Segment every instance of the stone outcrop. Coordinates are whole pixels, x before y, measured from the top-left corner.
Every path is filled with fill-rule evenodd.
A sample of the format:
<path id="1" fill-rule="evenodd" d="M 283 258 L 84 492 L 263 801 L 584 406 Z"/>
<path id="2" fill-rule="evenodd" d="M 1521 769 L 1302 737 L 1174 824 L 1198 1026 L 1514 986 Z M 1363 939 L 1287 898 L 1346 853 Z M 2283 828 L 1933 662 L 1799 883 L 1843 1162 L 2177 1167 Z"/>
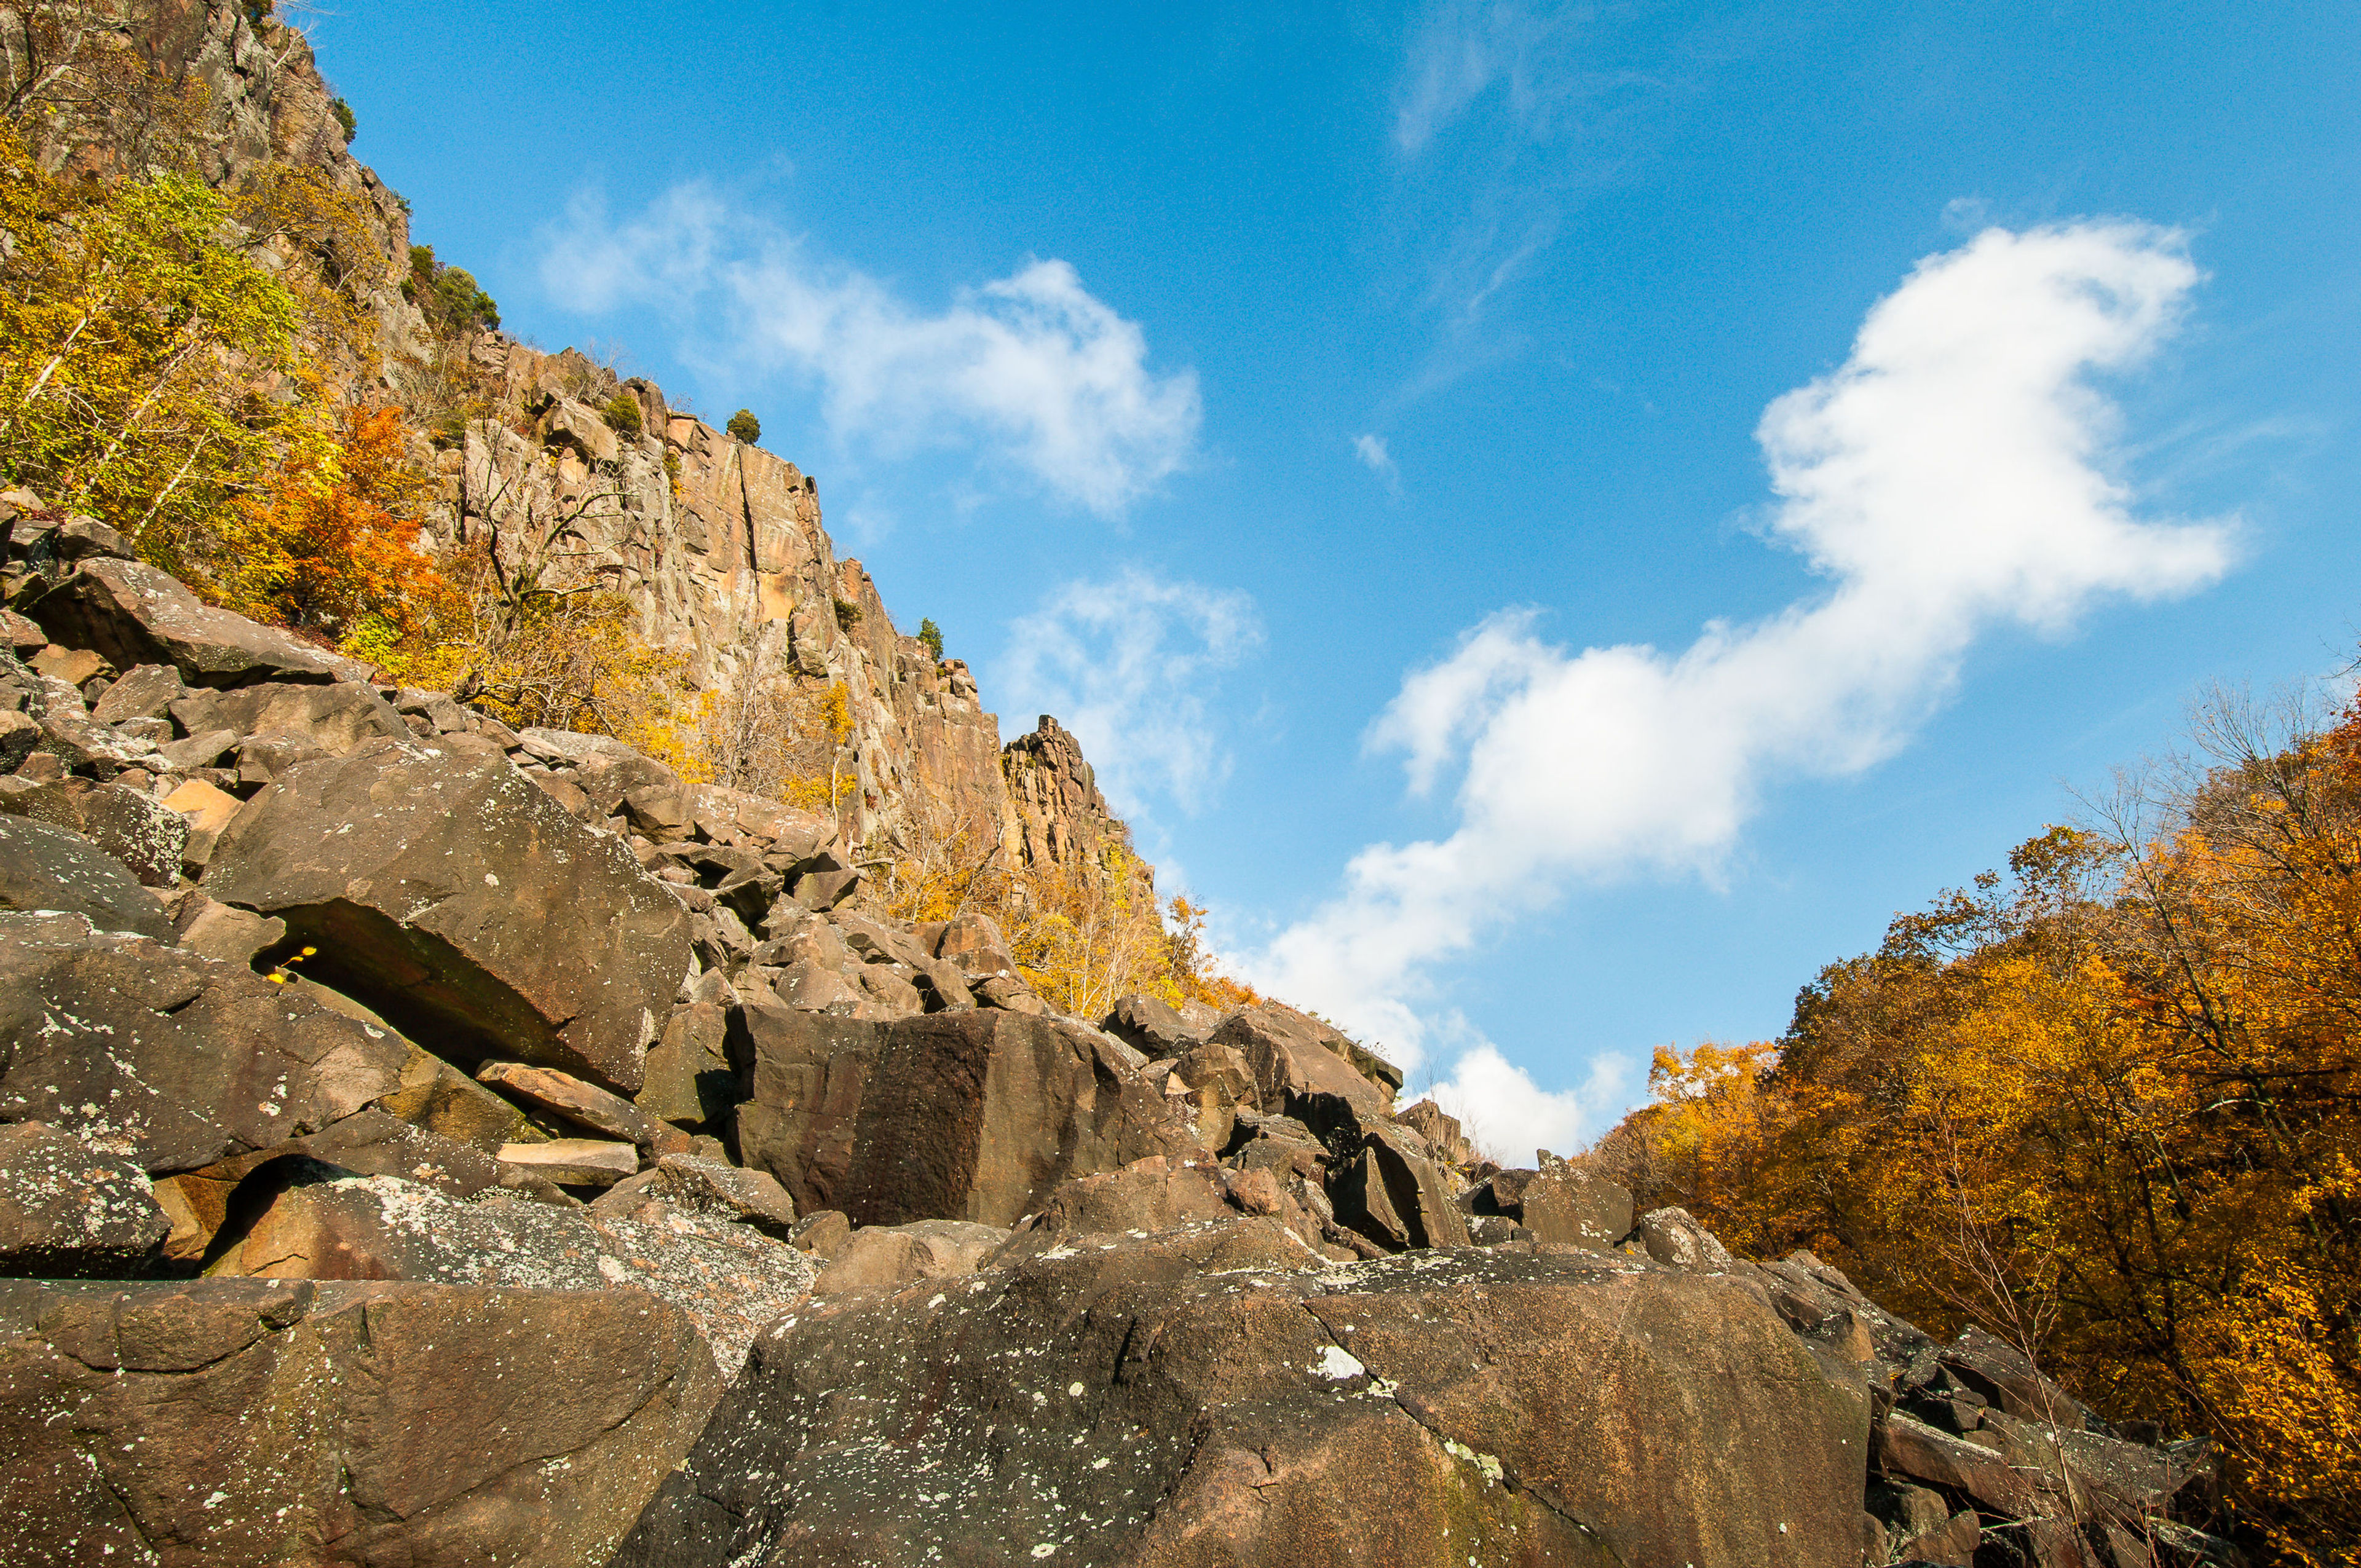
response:
<path id="1" fill-rule="evenodd" d="M 600 1562 L 701 1430 L 722 1383 L 697 1332 L 681 1312 L 637 1292 L 521 1289 L 410 1284 L 237 1280 L 101 1286 L 0 1282 L 0 1431 L 8 1433 L 0 1476 L 0 1555 L 20 1563 L 150 1563 L 185 1568 L 309 1562 L 436 1568 L 492 1562 L 563 1568 Z"/>
<path id="2" fill-rule="evenodd" d="M 937 1282 L 805 1310 L 766 1335 L 686 1464 L 664 1486 L 615 1560 L 619 1568 L 767 1562 L 1093 1561 L 1133 1563 L 1508 1563 L 1754 1564 L 1858 1563 L 1870 1409 L 1866 1388 L 1822 1367 L 1768 1309 L 1736 1286 L 1622 1258 L 1477 1250 L 1328 1269 L 1276 1224 L 1243 1220 L 1114 1245 L 1053 1252 L 944 1288 Z"/>

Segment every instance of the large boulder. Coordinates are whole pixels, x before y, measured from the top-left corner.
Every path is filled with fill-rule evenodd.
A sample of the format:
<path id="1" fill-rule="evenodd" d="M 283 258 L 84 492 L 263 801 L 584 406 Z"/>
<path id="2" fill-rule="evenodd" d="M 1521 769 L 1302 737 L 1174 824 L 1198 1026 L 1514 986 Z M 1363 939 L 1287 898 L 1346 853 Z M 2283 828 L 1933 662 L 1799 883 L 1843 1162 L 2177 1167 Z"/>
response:
<path id="1" fill-rule="evenodd" d="M 640 1292 L 224 1280 L 125 1286 L 0 1283 L 0 1430 L 9 1433 L 0 1480 L 0 1559 L 30 1564 L 157 1563 L 180 1568 L 333 1563 L 384 1568 L 456 1568 L 489 1563 L 564 1568 L 601 1562 L 699 1431 L 722 1384 L 686 1315 Z"/>
<path id="2" fill-rule="evenodd" d="M 191 590 L 168 574 L 135 561 L 99 557 L 87 560 L 24 610 L 60 644 L 95 651 L 124 671 L 143 664 L 170 664 L 190 685 L 232 687 L 267 682 L 320 683 L 366 680 L 369 666 L 309 644 L 291 633 L 202 603 Z"/>
<path id="3" fill-rule="evenodd" d="M 309 972 L 367 1003 L 401 1030 L 459 1061 L 503 1058 L 551 1064 L 627 1095 L 642 1086 L 643 1055 L 689 966 L 687 912 L 642 870 L 620 839 L 586 828 L 498 754 L 456 754 L 449 749 L 377 740 L 345 757 L 300 763 L 253 798 L 215 844 L 204 884 L 209 896 L 286 920 L 291 940 L 318 948 Z"/>
<path id="4" fill-rule="evenodd" d="M 1299 1116 L 1305 1102 L 1316 1095 L 1333 1096 L 1362 1113 L 1379 1115 L 1389 1113 L 1401 1074 L 1335 1031 L 1288 1008 L 1269 1006 L 1246 1009 L 1232 1015 L 1211 1036 L 1211 1044 L 1231 1047 L 1243 1058 L 1256 1080 L 1262 1111 Z"/>
<path id="5" fill-rule="evenodd" d="M 324 1128 L 399 1088 L 408 1051 L 402 1042 L 253 973 L 135 936 L 94 930 L 82 916 L 0 915 L 0 1122 L 39 1121 L 132 1161 L 151 1174 L 196 1169 L 239 1152 L 266 1148 Z"/>
<path id="6" fill-rule="evenodd" d="M 678 1308 L 705 1334 L 725 1376 L 735 1374 L 756 1333 L 804 1299 L 813 1282 L 812 1266 L 798 1250 L 750 1227 L 682 1208 L 654 1223 L 494 1193 L 476 1201 L 459 1201 L 427 1185 L 390 1176 L 358 1176 L 306 1159 L 274 1164 L 276 1191 L 257 1192 L 251 1219 L 208 1267 L 217 1277 L 287 1278 L 381 1278 L 584 1290 L 634 1288 Z"/>
<path id="7" fill-rule="evenodd" d="M 36 1122 L 0 1125 L 0 1276 L 43 1277 L 115 1277 L 137 1273 L 153 1259 L 171 1228 L 143 1172 L 126 1160 L 94 1150 L 81 1141 Z"/>
<path id="8" fill-rule="evenodd" d="M 683 1468 L 665 1480 L 613 1568 L 719 1568 L 722 1563 L 1121 1563 L 1127 1565 L 1565 1564 L 1639 1568 L 1853 1568 L 1861 1562 L 1867 1388 L 1829 1374 L 1762 1303 L 1730 1282 L 1596 1254 L 1486 1248 L 1327 1268 L 1275 1223 L 1244 1220 L 1140 1240 L 1099 1239 L 958 1281 L 921 1281 L 895 1294 L 820 1300 L 766 1334 Z"/>
<path id="9" fill-rule="evenodd" d="M 1602 1177 L 1557 1163 L 1528 1181 L 1521 1195 L 1520 1222 L 1538 1241 L 1579 1245 L 1603 1251 L 1615 1247 L 1633 1229 L 1633 1201 L 1628 1190 Z"/>
<path id="10" fill-rule="evenodd" d="M 227 692 L 200 689 L 170 703 L 170 713 L 189 737 L 225 731 L 241 739 L 277 732 L 299 736 L 328 755 L 344 755 L 369 739 L 408 740 L 411 733 L 396 709 L 369 686 L 348 682 L 330 685 L 271 683 Z"/>
<path id="11" fill-rule="evenodd" d="M 930 1014 L 880 1024 L 751 1004 L 734 1010 L 732 1053 L 746 1065 L 748 1095 L 736 1121 L 742 1157 L 776 1176 L 804 1212 L 835 1208 L 863 1226 L 946 1218 L 1008 1227 L 1068 1178 L 1115 1169 L 1148 1156 L 1194 1154 L 1196 1140 L 1157 1093 L 1141 1084 L 1120 1043 L 1078 1025 L 994 1009 Z"/>
<path id="12" fill-rule="evenodd" d="M 76 831 L 21 816 L 0 815 L 0 911 L 67 913 L 82 916 L 97 929 L 135 933 L 169 942 L 175 934 L 156 897 L 122 864 Z"/>

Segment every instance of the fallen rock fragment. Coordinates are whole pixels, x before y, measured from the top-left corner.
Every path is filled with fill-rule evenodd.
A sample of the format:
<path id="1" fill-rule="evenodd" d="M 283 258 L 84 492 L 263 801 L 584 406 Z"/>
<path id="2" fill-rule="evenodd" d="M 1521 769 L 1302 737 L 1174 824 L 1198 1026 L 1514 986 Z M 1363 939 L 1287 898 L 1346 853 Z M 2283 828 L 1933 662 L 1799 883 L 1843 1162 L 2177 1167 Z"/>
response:
<path id="1" fill-rule="evenodd" d="M 631 1144 L 588 1139 L 551 1139 L 547 1141 L 503 1145 L 497 1154 L 501 1166 L 563 1185 L 606 1186 L 638 1172 L 638 1152 Z"/>

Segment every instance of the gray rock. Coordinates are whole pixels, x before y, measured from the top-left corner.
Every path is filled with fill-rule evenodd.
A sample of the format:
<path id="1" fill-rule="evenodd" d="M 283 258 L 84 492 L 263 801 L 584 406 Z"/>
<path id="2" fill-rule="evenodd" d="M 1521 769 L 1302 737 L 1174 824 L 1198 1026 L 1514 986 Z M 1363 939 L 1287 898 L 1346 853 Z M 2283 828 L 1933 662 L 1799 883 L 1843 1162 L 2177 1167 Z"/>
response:
<path id="1" fill-rule="evenodd" d="M 264 1564 L 334 1561 L 420 1568 L 461 1568 L 488 1563 L 548 1568 L 600 1563 L 695 1439 L 722 1387 L 710 1355 L 683 1311 L 638 1291 L 228 1279 L 146 1285 L 0 1284 L 0 1429 L 10 1436 L 0 1487 L 0 1552 L 20 1563 Z"/>
<path id="2" fill-rule="evenodd" d="M 1640 1219 L 1636 1227 L 1639 1239 L 1654 1260 L 1684 1268 L 1722 1269 L 1731 1266 L 1733 1260 L 1728 1250 L 1684 1209 L 1671 1207 L 1653 1211 Z"/>
<path id="3" fill-rule="evenodd" d="M 171 703 L 184 696 L 186 689 L 176 669 L 165 664 L 144 664 L 127 670 L 93 707 L 91 716 L 100 722 L 115 726 L 137 718 L 159 718 L 168 716 Z"/>
<path id="4" fill-rule="evenodd" d="M 0 910 L 60 912 L 81 916 L 100 929 L 132 932 L 166 941 L 172 940 L 173 931 L 156 898 L 122 864 L 80 834 L 49 823 L 0 814 Z"/>
<path id="5" fill-rule="evenodd" d="M 956 1221 L 933 1220 L 854 1229 L 816 1278 L 814 1295 L 830 1296 L 862 1290 L 889 1289 L 921 1280 L 949 1278 L 971 1274 L 1010 1240 L 1008 1232 L 997 1227 Z"/>
<path id="6" fill-rule="evenodd" d="M 663 1484 L 613 1568 L 755 1562 L 1118 1562 L 1139 1568 L 1214 1563 L 1857 1564 L 1861 1559 L 1866 1395 L 1828 1376 L 1770 1311 L 1732 1283 L 1594 1255 L 1469 1250 L 1331 1268 L 1269 1221 L 1238 1220 L 1147 1238 L 1056 1249 L 1011 1268 L 815 1304 L 764 1335 L 686 1464 Z"/>
<path id="7" fill-rule="evenodd" d="M 1070 1177 L 1118 1168 L 1148 1155 L 1193 1155 L 1195 1138 L 1157 1094 L 1139 1083 L 1119 1044 L 1091 1031 L 995 1010 L 932 1014 L 876 1025 L 749 1003 L 731 1014 L 731 1055 L 748 1067 L 748 1101 L 738 1109 L 738 1139 L 744 1162 L 775 1175 L 802 1212 L 840 1208 L 859 1225 L 894 1224 L 919 1219 L 960 1219 L 1005 1227 L 1034 1208 Z"/>
<path id="8" fill-rule="evenodd" d="M 41 1121 L 156 1174 L 199 1168 L 236 1153 L 272 1146 L 324 1127 L 398 1088 L 405 1045 L 255 975 L 138 937 L 96 931 L 80 916 L 32 916 L 0 915 L 0 1121 Z"/>
<path id="9" fill-rule="evenodd" d="M 368 685 L 350 683 L 330 685 L 265 684 L 225 692 L 199 689 L 170 704 L 170 713 L 184 733 L 192 737 L 226 730 L 242 739 L 277 735 L 308 745 L 321 754 L 342 756 L 371 738 L 410 739 L 410 732 L 394 708 Z"/>
<path id="10" fill-rule="evenodd" d="M 554 1066 L 627 1095 L 642 1086 L 643 1056 L 688 964 L 687 914 L 641 871 L 620 841 L 583 828 L 497 754 L 458 756 L 445 749 L 375 740 L 348 757 L 302 763 L 247 804 L 216 842 L 203 884 L 211 897 L 287 920 L 291 938 L 320 949 L 310 971 L 457 1060 L 507 1058 Z"/>
<path id="11" fill-rule="evenodd" d="M 1634 1228 L 1631 1192 L 1610 1180 L 1561 1164 L 1540 1173 L 1525 1186 L 1521 1199 L 1520 1222 L 1539 1241 L 1580 1245 L 1605 1252 L 1616 1246 Z"/>
<path id="12" fill-rule="evenodd" d="M 0 1276 L 43 1277 L 121 1277 L 138 1273 L 155 1256 L 172 1227 L 139 1167 L 38 1123 L 0 1125 Z"/>
<path id="13" fill-rule="evenodd" d="M 681 1211 L 659 1225 L 496 1194 L 459 1202 L 427 1186 L 387 1176 L 345 1176 L 313 1167 L 300 1171 L 213 1266 L 216 1277 L 296 1278 L 366 1277 L 603 1292 L 642 1291 L 683 1311 L 706 1337 L 725 1376 L 734 1376 L 756 1334 L 803 1300 L 812 1286 L 813 1266 L 797 1249 L 741 1225 Z"/>

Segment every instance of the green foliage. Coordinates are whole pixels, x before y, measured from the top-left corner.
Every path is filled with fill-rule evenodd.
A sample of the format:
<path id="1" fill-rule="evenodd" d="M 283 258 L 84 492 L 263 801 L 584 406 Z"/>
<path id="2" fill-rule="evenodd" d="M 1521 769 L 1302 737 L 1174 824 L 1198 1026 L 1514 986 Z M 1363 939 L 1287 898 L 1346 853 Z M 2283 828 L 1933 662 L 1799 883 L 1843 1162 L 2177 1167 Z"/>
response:
<path id="1" fill-rule="evenodd" d="M 295 368 L 299 302 L 289 288 L 232 240 L 230 201 L 191 177 L 163 172 L 111 185 L 53 181 L 42 174 L 12 128 L 0 127 L 0 228 L 13 238 L 0 272 L 0 479 L 102 517 L 132 537 L 147 556 L 204 587 L 236 547 L 219 532 L 226 500 L 248 488 L 274 459 L 273 431 L 296 411 L 260 390 Z"/>
<path id="2" fill-rule="evenodd" d="M 345 142 L 349 145 L 357 134 L 357 117 L 349 104 L 339 96 L 331 102 L 330 110 L 341 127 Z"/>
<path id="3" fill-rule="evenodd" d="M 840 598 L 833 600 L 835 616 L 840 630 L 848 634 L 855 633 L 861 622 L 862 612 L 861 608 L 857 603 Z"/>
<path id="4" fill-rule="evenodd" d="M 741 409 L 730 417 L 725 428 L 731 437 L 749 445 L 758 444 L 761 437 L 761 426 L 757 418 L 748 410 Z"/>
<path id="5" fill-rule="evenodd" d="M 606 402 L 601 411 L 604 421 L 611 429 L 627 437 L 636 439 L 642 434 L 644 426 L 642 412 L 637 400 L 628 393 L 620 391 Z"/>
<path id="6" fill-rule="evenodd" d="M 922 620 L 917 639 L 928 647 L 935 659 L 939 663 L 944 658 L 944 649 L 941 630 L 930 618 Z"/>
<path id="7" fill-rule="evenodd" d="M 431 246 L 415 245 L 411 247 L 411 276 L 402 283 L 405 296 L 417 303 L 439 335 L 456 336 L 478 328 L 497 329 L 500 320 L 496 302 L 481 289 L 472 273 L 437 262 Z"/>

